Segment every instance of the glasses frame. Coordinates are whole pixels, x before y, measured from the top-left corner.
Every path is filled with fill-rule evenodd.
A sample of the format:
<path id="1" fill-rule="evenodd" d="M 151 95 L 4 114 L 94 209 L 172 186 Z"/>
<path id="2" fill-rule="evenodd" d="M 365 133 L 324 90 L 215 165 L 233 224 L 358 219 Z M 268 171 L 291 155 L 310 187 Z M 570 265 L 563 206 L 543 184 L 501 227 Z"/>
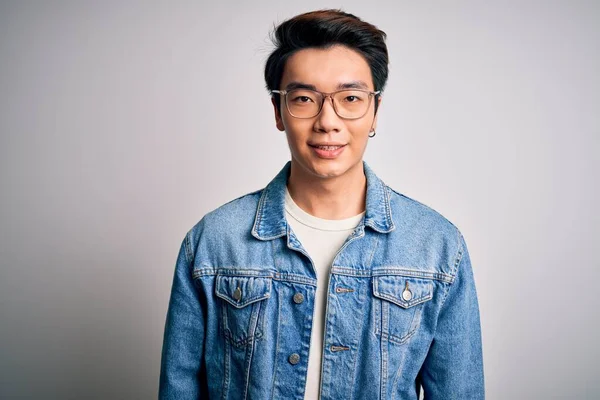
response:
<path id="1" fill-rule="evenodd" d="M 375 92 L 364 89 L 349 88 L 343 89 L 328 93 L 322 92 L 316 90 L 304 88 L 295 88 L 290 90 L 271 90 L 271 94 L 278 94 L 283 96 L 287 111 L 292 117 L 300 119 L 309 119 L 317 117 L 321 113 L 326 98 L 329 97 L 334 111 L 339 118 L 347 120 L 353 120 L 363 118 L 368 112 L 373 97 L 379 95 L 382 91 L 375 91 Z M 319 94 L 323 97 L 318 111 L 314 116 L 308 117 L 300 117 L 293 114 L 289 107 L 287 99 L 287 94 L 295 90 L 308 90 Z M 359 91 L 368 94 L 369 102 L 363 114 L 357 117 L 345 117 L 340 115 L 336 107 L 336 105 L 333 99 L 333 95 L 345 91 Z"/>

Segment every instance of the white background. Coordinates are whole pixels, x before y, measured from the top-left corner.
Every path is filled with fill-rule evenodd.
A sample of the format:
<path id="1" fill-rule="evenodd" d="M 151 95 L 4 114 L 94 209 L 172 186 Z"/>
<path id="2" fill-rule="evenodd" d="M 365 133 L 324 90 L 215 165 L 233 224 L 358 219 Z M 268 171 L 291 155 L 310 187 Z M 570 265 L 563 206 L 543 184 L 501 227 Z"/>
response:
<path id="1" fill-rule="evenodd" d="M 290 157 L 284 134 L 276 130 L 262 70 L 271 48 L 267 35 L 275 23 L 310 9 L 338 6 L 378 26 L 388 34 L 390 77 L 382 105 L 377 136 L 370 141 L 365 160 L 389 186 L 438 210 L 461 229 L 470 249 L 479 295 L 482 321 L 487 399 L 594 399 L 600 396 L 598 373 L 599 302 L 596 288 L 600 277 L 598 191 L 600 123 L 600 3 L 592 1 L 350 1 L 328 2 L 307 0 L 300 2 L 151 2 L 1 1 L 0 11 L 0 398 L 143 399 L 156 398 L 163 329 L 175 260 L 183 236 L 205 213 L 234 198 L 265 186 Z"/>

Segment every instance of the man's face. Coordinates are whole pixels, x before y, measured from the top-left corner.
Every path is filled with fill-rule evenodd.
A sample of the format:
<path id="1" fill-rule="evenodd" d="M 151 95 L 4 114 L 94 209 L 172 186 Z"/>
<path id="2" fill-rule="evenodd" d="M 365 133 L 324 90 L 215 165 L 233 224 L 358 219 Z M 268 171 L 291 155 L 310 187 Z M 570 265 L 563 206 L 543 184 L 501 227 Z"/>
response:
<path id="1" fill-rule="evenodd" d="M 274 103 L 277 128 L 281 131 L 285 131 L 291 152 L 293 170 L 299 175 L 308 178 L 331 178 L 343 176 L 350 176 L 354 173 L 362 172 L 362 158 L 367 144 L 369 131 L 376 128 L 376 118 L 374 114 L 374 99 L 372 99 L 367 112 L 362 118 L 352 120 L 340 118 L 334 111 L 330 98 L 326 98 L 320 114 L 313 118 L 301 119 L 291 116 L 281 95 L 281 105 L 279 110 Z M 335 46 L 327 49 L 304 49 L 297 52 L 288 59 L 284 69 L 280 90 L 288 90 L 291 86 L 304 85 L 314 87 L 317 91 L 328 93 L 351 86 L 357 87 L 370 91 L 375 91 L 369 66 L 365 59 L 358 52 L 343 46 Z M 317 146 L 341 146 L 333 151 Z"/>

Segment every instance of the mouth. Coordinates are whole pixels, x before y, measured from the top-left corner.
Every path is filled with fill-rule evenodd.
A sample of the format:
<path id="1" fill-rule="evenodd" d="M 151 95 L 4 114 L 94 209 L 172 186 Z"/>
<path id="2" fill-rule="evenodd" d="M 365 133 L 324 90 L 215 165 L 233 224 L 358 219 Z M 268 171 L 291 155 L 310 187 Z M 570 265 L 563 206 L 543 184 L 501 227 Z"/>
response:
<path id="1" fill-rule="evenodd" d="M 347 144 L 315 144 L 309 143 L 309 146 L 314 150 L 314 154 L 320 158 L 325 159 L 334 159 L 338 157 L 343 151 L 346 145 Z"/>
<path id="2" fill-rule="evenodd" d="M 309 144 L 309 146 L 323 150 L 330 151 L 334 151 L 340 148 L 345 146 L 346 145 L 338 144 L 331 144 L 327 145 L 315 144 Z"/>

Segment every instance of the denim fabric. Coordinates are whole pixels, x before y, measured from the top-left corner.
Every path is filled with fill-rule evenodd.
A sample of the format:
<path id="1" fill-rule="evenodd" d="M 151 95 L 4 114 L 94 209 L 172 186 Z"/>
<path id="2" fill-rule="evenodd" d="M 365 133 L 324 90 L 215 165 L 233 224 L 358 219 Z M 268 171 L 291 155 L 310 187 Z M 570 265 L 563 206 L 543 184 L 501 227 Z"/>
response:
<path id="1" fill-rule="evenodd" d="M 417 399 L 422 385 L 426 399 L 484 399 L 484 385 L 479 311 L 471 264 L 464 240 L 458 229 L 433 210 L 392 190 L 364 163 L 367 182 L 366 209 L 362 220 L 337 253 L 332 265 L 328 292 L 322 367 L 321 399 Z M 263 189 L 238 198 L 209 213 L 185 235 L 177 261 L 164 334 L 159 395 L 160 399 L 303 399 L 306 377 L 314 304 L 316 277 L 312 262 L 286 221 L 284 206 L 285 187 L 290 169 L 289 161 L 277 176 Z"/>

